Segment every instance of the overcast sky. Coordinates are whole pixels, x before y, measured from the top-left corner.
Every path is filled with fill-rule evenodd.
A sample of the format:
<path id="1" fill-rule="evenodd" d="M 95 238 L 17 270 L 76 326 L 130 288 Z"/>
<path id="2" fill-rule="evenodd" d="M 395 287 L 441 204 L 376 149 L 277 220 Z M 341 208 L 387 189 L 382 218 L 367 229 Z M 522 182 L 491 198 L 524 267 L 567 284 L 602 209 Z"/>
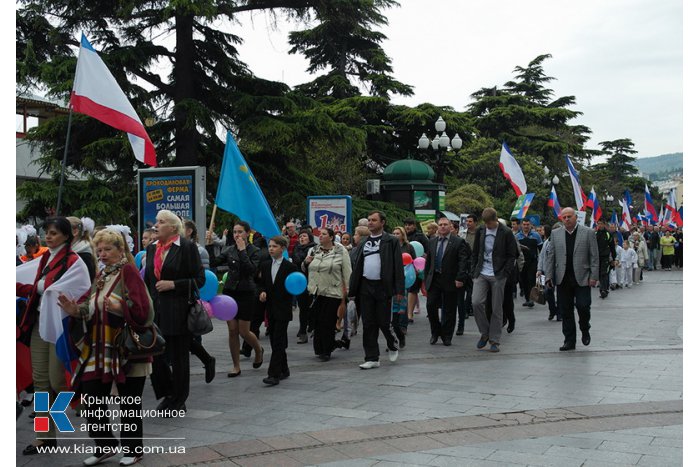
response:
<path id="1" fill-rule="evenodd" d="M 549 83 L 556 96 L 575 95 L 577 104 L 573 109 L 584 113 L 575 123 L 588 126 L 593 132 L 587 147 L 594 148 L 600 141 L 629 138 L 635 143 L 639 158 L 682 151 L 682 65 L 682 0 L 406 0 L 398 7 L 384 12 L 390 24 L 382 30 L 388 39 L 382 44 L 393 61 L 394 77 L 414 87 L 414 97 L 393 97 L 393 103 L 412 105 L 428 102 L 463 110 L 470 101 L 469 95 L 482 87 L 501 85 L 512 78 L 515 66 L 525 66 L 538 55 L 548 53 L 553 57 L 544 62 L 545 73 L 557 79 Z M 298 24 L 278 22 L 276 31 L 265 15 L 247 16 L 236 33 L 246 40 L 240 48 L 242 58 L 257 75 L 294 85 L 311 80 L 305 70 L 309 63 L 300 55 L 288 55 L 287 31 L 303 28 Z"/>

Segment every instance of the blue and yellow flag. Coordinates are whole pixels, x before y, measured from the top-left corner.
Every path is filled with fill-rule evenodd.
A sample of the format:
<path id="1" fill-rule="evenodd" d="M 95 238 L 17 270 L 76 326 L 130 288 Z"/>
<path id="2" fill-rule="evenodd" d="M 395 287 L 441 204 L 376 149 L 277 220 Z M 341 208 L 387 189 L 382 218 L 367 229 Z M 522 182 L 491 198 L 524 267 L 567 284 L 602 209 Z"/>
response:
<path id="1" fill-rule="evenodd" d="M 253 174 L 244 159 L 232 135 L 228 132 L 215 203 L 218 207 L 238 216 L 242 220 L 247 221 L 253 229 L 259 232 L 267 239 L 280 234 L 280 229 L 266 199 Z"/>

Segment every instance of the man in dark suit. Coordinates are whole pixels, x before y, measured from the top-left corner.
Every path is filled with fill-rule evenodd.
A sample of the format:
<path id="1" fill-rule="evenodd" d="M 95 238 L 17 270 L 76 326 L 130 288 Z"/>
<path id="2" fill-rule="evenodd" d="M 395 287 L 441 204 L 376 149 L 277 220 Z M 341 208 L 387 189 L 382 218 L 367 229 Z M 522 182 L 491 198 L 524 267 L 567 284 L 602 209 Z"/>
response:
<path id="1" fill-rule="evenodd" d="M 474 242 L 474 248 L 472 254 L 472 273 L 473 283 L 472 302 L 475 318 L 481 337 L 477 344 L 477 349 L 482 349 L 490 342 L 490 352 L 499 352 L 501 330 L 503 323 L 503 311 L 504 291 L 507 279 L 513 272 L 518 254 L 517 242 L 512 232 L 499 223 L 496 210 L 492 208 L 485 208 L 482 213 L 482 219 L 484 224 L 477 229 Z M 492 313 L 490 319 L 486 316 L 486 305 L 489 289 L 491 293 Z"/>
<path id="2" fill-rule="evenodd" d="M 286 349 L 288 344 L 287 333 L 289 323 L 293 318 L 292 314 L 293 296 L 286 290 L 285 281 L 290 274 L 298 270 L 292 262 L 283 259 L 283 252 L 288 248 L 288 241 L 286 237 L 276 236 L 269 240 L 270 261 L 261 264 L 260 270 L 262 290 L 259 298 L 260 302 L 266 303 L 269 322 L 270 338 L 272 353 L 268 369 L 268 376 L 262 380 L 266 385 L 277 385 L 283 379 L 289 377 L 290 373 L 287 360 Z"/>
<path id="3" fill-rule="evenodd" d="M 371 369 L 380 367 L 379 358 L 378 334 L 381 329 L 389 349 L 389 358 L 392 363 L 398 358 L 398 341 L 393 334 L 390 326 L 391 320 L 391 305 L 392 297 L 398 301 L 402 300 L 405 289 L 405 280 L 399 239 L 384 231 L 386 216 L 382 211 L 373 211 L 367 216 L 370 236 L 363 239 L 358 247 L 359 251 L 355 262 L 352 266 L 349 293 L 351 299 L 359 297 L 358 305 L 361 312 L 363 327 L 363 345 L 365 353 L 365 362 L 359 365 L 361 369 Z"/>
<path id="4" fill-rule="evenodd" d="M 599 255 L 597 241 L 593 230 L 582 225 L 578 225 L 576 211 L 570 207 L 561 210 L 561 218 L 565 228 L 553 230 L 546 258 L 547 268 L 546 280 L 549 287 L 557 286 L 557 296 L 562 318 L 562 330 L 565 338 L 564 345 L 558 350 L 566 351 L 575 349 L 576 339 L 576 327 L 574 311 L 574 303 L 579 316 L 579 326 L 582 333 L 582 343 L 587 346 L 590 342 L 590 322 L 591 288 L 596 285 L 599 274 Z"/>
<path id="5" fill-rule="evenodd" d="M 464 286 L 468 273 L 469 259 L 471 252 L 467 243 L 460 237 L 452 233 L 451 222 L 445 217 L 441 217 L 438 221 L 438 235 L 429 241 L 425 268 L 426 288 L 428 293 L 427 308 L 431 329 L 430 345 L 435 345 L 439 336 L 445 346 L 450 346 L 456 322 L 456 310 L 459 290 Z M 441 307 L 445 316 L 445 322 L 442 326 L 438 311 Z"/>

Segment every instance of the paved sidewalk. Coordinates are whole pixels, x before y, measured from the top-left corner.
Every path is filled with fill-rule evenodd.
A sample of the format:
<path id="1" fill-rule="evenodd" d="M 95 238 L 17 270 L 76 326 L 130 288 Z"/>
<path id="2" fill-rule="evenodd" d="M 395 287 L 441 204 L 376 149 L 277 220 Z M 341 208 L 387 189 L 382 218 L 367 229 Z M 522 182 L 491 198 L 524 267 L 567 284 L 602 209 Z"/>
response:
<path id="1" fill-rule="evenodd" d="M 215 322 L 215 331 L 204 337 L 204 345 L 217 359 L 217 376 L 211 384 L 204 384 L 201 364 L 192 356 L 192 381 L 187 416 L 182 419 L 146 419 L 146 437 L 185 438 L 176 440 L 148 440 L 147 446 L 185 446 L 186 454 L 149 454 L 142 465 L 171 465 L 206 463 L 213 465 L 410 465 L 682 465 L 682 272 L 646 272 L 641 286 L 615 291 L 603 302 L 593 290 L 591 345 L 565 353 L 557 351 L 563 340 L 560 323 L 547 321 L 547 307 L 524 308 L 517 299 L 515 333 L 504 334 L 500 354 L 476 350 L 478 335 L 473 318 L 468 320 L 465 336 L 455 336 L 452 347 L 430 346 L 425 304 L 408 332 L 407 346 L 393 365 L 386 356 L 378 369 L 363 371 L 356 366 L 363 361 L 361 334 L 353 339 L 350 350 L 337 350 L 326 364 L 314 358 L 311 344 L 296 345 L 297 321 L 290 326 L 289 359 L 292 376 L 274 388 L 263 385 L 267 364 L 253 371 L 252 360 L 243 359 L 242 376 L 233 379 L 225 377 L 230 368 L 225 323 Z M 31 422 L 24 414 L 17 423 L 17 465 L 77 465 L 87 454 L 22 457 L 21 450 L 33 437 Z M 158 404 L 148 383 L 144 393 L 144 407 L 153 408 Z M 269 342 L 264 338 L 263 344 L 269 353 Z"/>

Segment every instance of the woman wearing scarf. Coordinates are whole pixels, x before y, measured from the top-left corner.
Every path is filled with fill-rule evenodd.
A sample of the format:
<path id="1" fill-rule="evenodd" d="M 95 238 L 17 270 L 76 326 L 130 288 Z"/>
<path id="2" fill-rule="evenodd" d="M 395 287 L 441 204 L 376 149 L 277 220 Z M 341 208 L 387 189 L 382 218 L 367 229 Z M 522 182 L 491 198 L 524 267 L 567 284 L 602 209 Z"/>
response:
<path id="1" fill-rule="evenodd" d="M 80 351 L 79 362 L 73 377 L 73 386 L 83 395 L 101 398 L 108 397 L 115 382 L 120 396 L 135 398 L 139 403 L 120 403 L 120 410 L 124 412 L 139 413 L 142 407 L 140 402 L 146 378 L 151 372 L 151 357 L 139 360 L 122 359 L 112 344 L 117 333 L 127 323 L 136 329 L 148 325 L 150 304 L 147 290 L 134 263 L 134 259 L 128 251 L 121 233 L 108 229 L 98 232 L 95 237 L 97 252 L 104 267 L 98 274 L 92 286 L 89 298 L 80 305 L 63 295 L 59 295 L 59 305 L 70 315 L 87 323 L 87 333 L 84 339 L 77 344 Z M 97 449 L 94 455 L 84 460 L 84 465 L 95 465 L 116 454 L 119 443 L 113 436 L 111 430 L 97 430 L 93 428 L 110 424 L 110 419 L 91 416 L 86 419 L 90 429 L 90 437 L 95 438 Z M 126 449 L 119 465 L 132 465 L 141 459 L 143 420 L 140 416 L 121 417 L 121 424 L 137 427 L 135 431 L 125 431 L 121 433 L 121 446 Z M 86 407 L 88 415 L 99 409 L 106 410 L 106 404 L 93 404 Z"/>
<path id="2" fill-rule="evenodd" d="M 30 346 L 32 369 L 32 376 L 35 391 L 56 394 L 67 389 L 64 363 L 60 360 L 56 350 L 55 324 L 57 320 L 61 320 L 61 311 L 56 305 L 57 291 L 68 294 L 77 299 L 88 290 L 90 285 L 87 269 L 78 255 L 69 249 L 73 239 L 70 222 L 64 217 L 54 217 L 46 220 L 44 226 L 46 243 L 48 250 L 36 261 L 31 261 L 16 268 L 16 296 L 27 298 L 27 303 L 18 320 L 19 335 L 18 341 Z M 56 429 L 53 422 L 49 421 L 48 432 L 37 433 L 37 440 L 23 450 L 23 455 L 38 454 L 38 446 L 56 446 Z M 37 416 L 48 417 L 48 413 L 37 412 Z M 55 397 L 51 397 L 51 405 Z"/>
<path id="3" fill-rule="evenodd" d="M 187 322 L 190 288 L 200 288 L 204 285 L 205 277 L 197 245 L 182 236 L 184 230 L 181 220 L 170 210 L 162 210 L 157 213 L 154 229 L 157 237 L 156 242 L 148 246 L 146 255 L 145 282 L 155 307 L 155 322 L 159 327 L 166 341 L 166 354 L 154 358 L 151 378 L 156 398 L 163 399 L 156 410 L 186 410 L 185 402 L 189 394 L 189 353 L 192 336 L 188 329 Z"/>

